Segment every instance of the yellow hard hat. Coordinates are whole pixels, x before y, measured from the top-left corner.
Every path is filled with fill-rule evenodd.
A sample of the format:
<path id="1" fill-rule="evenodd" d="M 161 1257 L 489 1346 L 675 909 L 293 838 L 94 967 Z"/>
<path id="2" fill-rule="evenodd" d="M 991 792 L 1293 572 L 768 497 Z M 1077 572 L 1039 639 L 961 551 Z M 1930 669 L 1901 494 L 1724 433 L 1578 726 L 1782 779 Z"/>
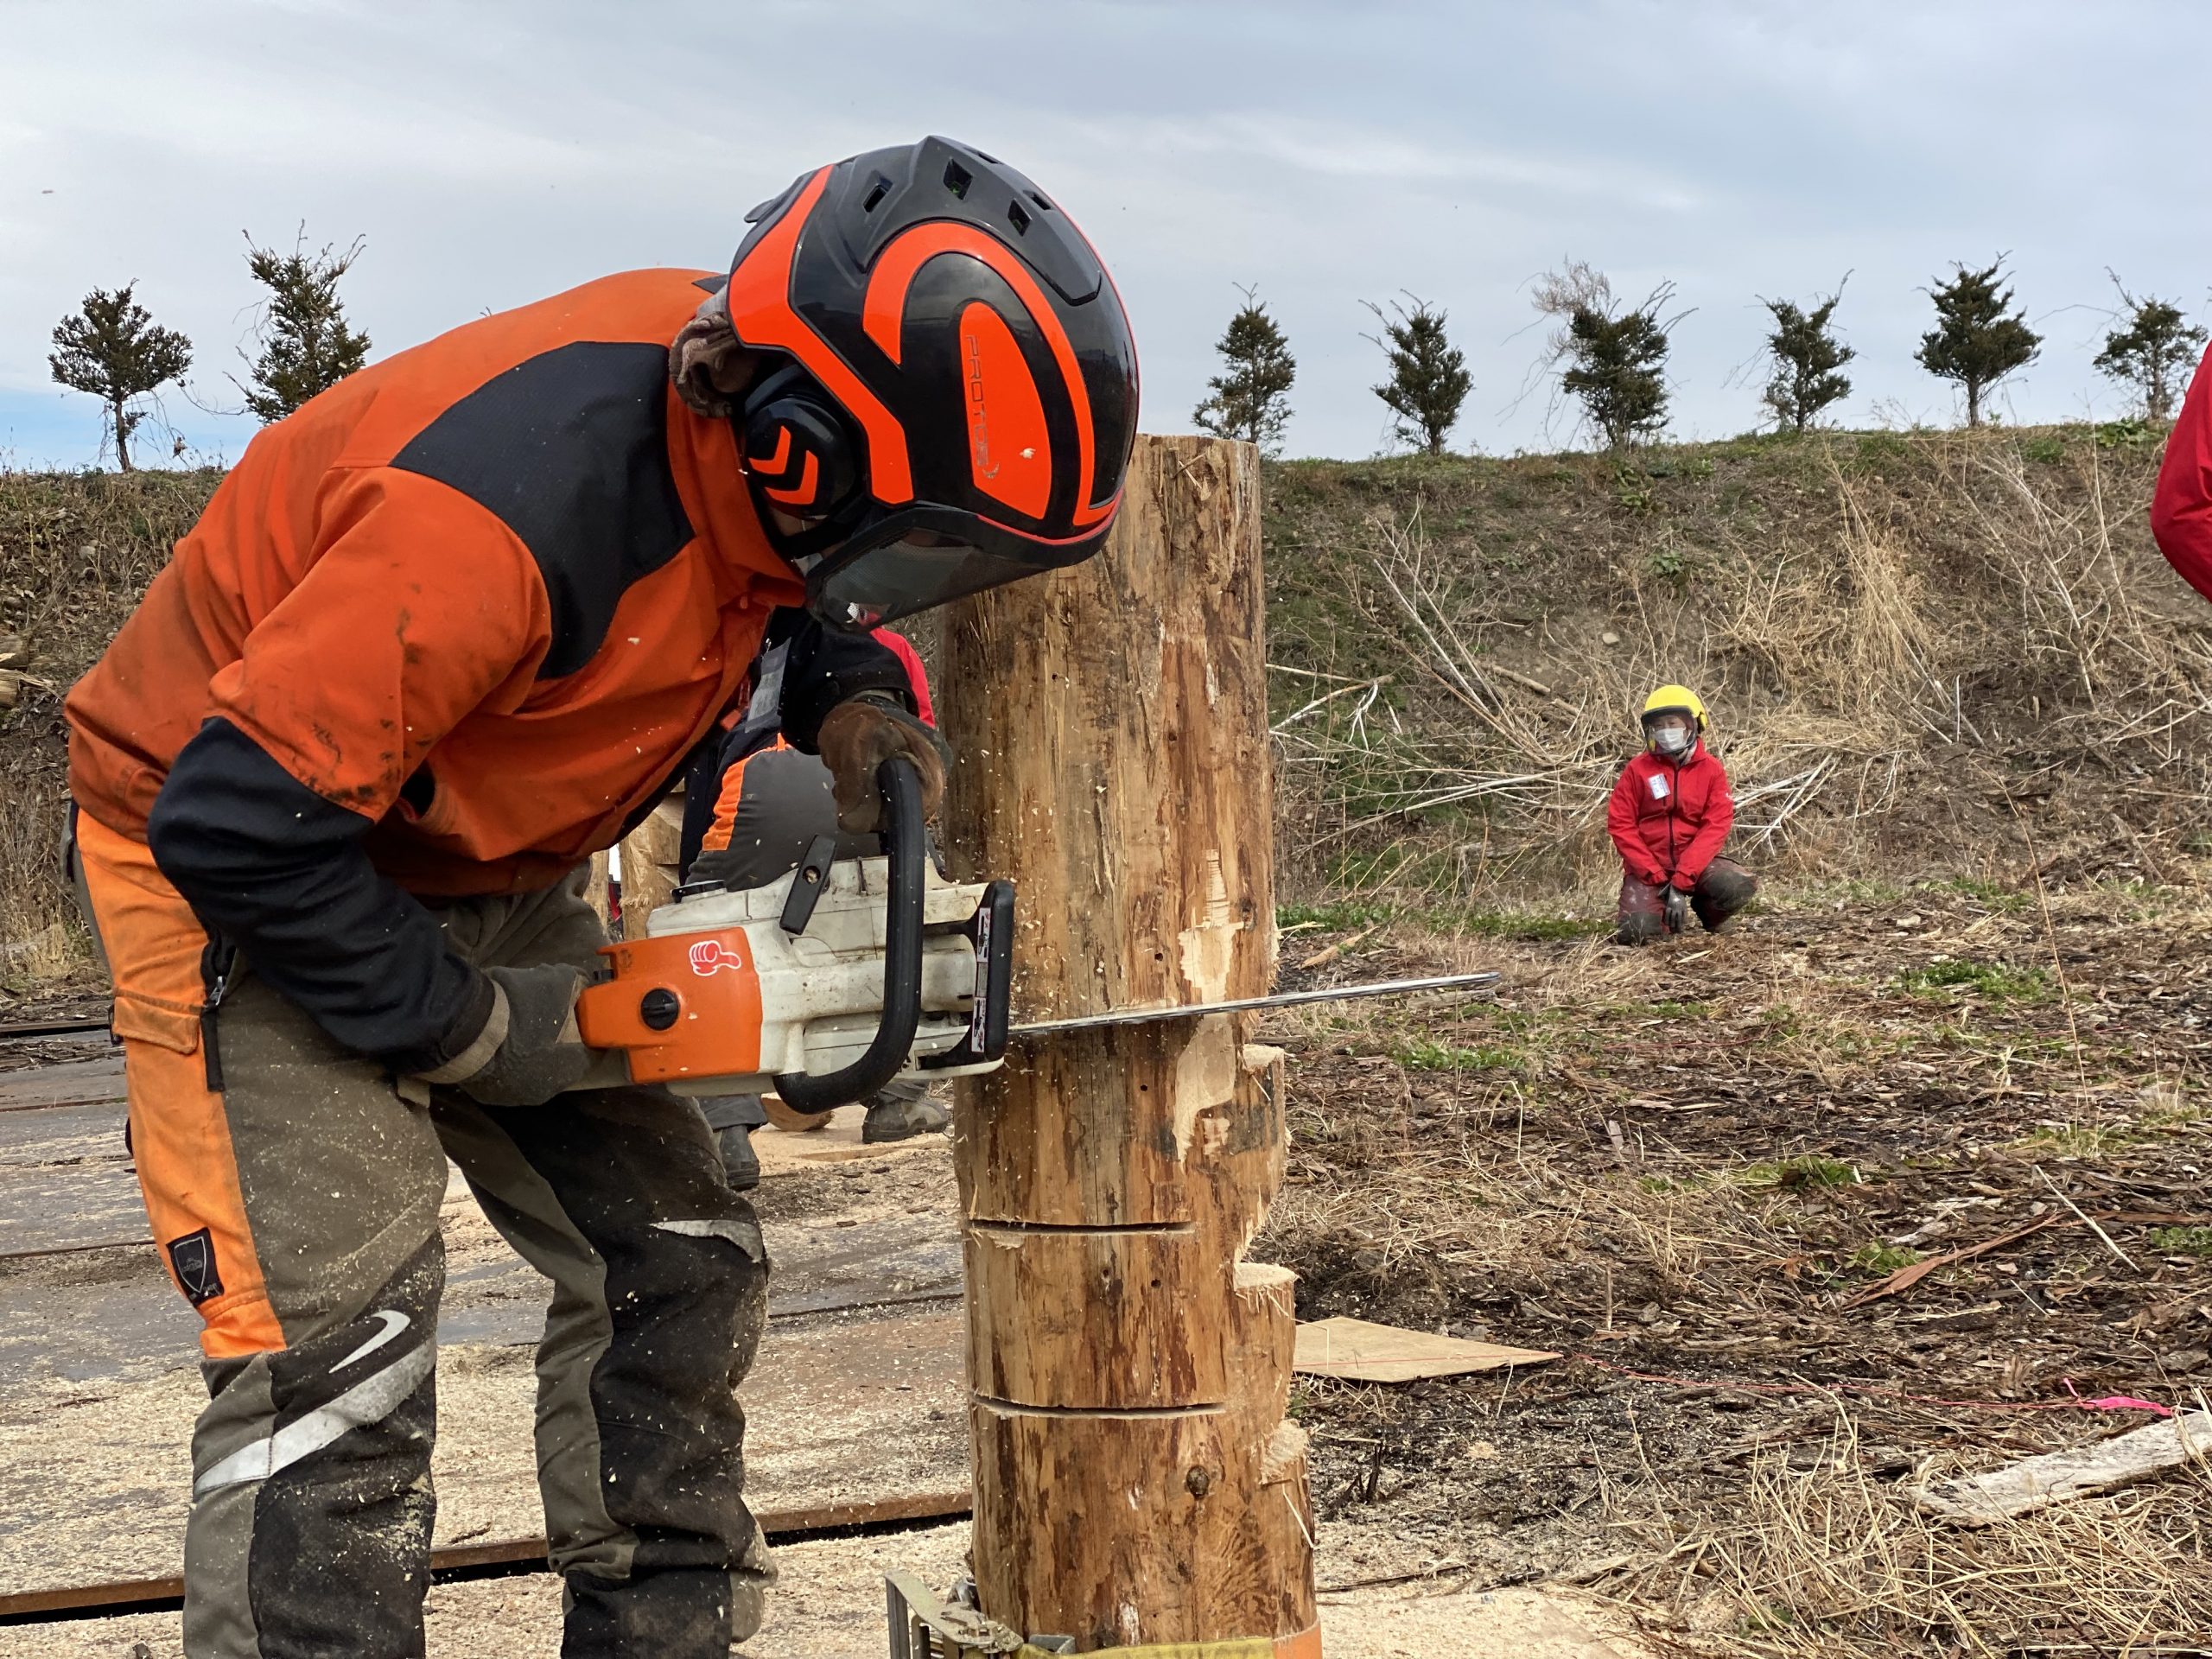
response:
<path id="1" fill-rule="evenodd" d="M 1681 684 L 1666 684 L 1655 689 L 1646 699 L 1642 713 L 1641 721 L 1647 728 L 1654 716 L 1667 713 L 1680 713 L 1692 716 L 1700 733 L 1703 733 L 1707 728 L 1707 711 L 1701 701 L 1693 690 Z"/>

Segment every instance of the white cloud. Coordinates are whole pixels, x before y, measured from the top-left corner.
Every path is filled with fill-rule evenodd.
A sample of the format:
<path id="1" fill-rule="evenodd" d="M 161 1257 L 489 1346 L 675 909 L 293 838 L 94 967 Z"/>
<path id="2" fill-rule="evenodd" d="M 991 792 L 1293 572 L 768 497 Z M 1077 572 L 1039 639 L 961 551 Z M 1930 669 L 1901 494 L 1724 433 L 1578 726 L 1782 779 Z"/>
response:
<path id="1" fill-rule="evenodd" d="M 1018 162 L 1065 202 L 1114 265 L 1141 332 L 1149 425 L 1179 428 L 1199 394 L 1236 282 L 1259 282 L 1300 354 L 1294 450 L 1364 454 L 1382 429 L 1362 300 L 1408 289 L 1447 306 L 1478 383 L 1459 440 L 1497 449 L 1542 442 L 1541 397 L 1508 407 L 1536 352 L 1524 282 L 1568 253 L 1599 262 L 1627 293 L 1672 277 L 1697 311 L 1677 337 L 1678 429 L 1714 435 L 1753 423 L 1754 390 L 1723 384 L 1758 340 L 1758 294 L 1808 295 L 1855 270 L 1839 321 L 1860 350 L 1853 415 L 1884 399 L 1940 409 L 1944 397 L 1910 361 L 1927 306 L 1917 289 L 1951 261 L 2009 250 L 2031 314 L 2105 302 L 2107 263 L 2139 286 L 2203 304 L 2212 233 L 2200 213 L 2212 170 L 2190 114 L 2142 66 L 2194 63 L 2208 34 L 2201 8 L 2178 3 L 1866 3 L 1840 11 L 1745 0 L 1561 0 L 1561 3 L 1152 3 L 756 0 L 755 4 L 408 0 L 113 0 L 99 8 L 18 2 L 0 75 L 0 435 L 66 461 L 91 454 L 91 407 L 54 397 L 44 363 L 48 331 L 87 288 L 139 278 L 146 303 L 197 341 L 202 396 L 217 400 L 251 301 L 238 234 L 369 242 L 346 295 L 381 351 L 614 268 L 726 259 L 746 207 L 817 161 L 937 129 L 970 137 Z M 2094 331 L 2069 312 L 2014 398 L 2022 418 L 2072 417 L 2098 388 L 2087 366 Z"/>

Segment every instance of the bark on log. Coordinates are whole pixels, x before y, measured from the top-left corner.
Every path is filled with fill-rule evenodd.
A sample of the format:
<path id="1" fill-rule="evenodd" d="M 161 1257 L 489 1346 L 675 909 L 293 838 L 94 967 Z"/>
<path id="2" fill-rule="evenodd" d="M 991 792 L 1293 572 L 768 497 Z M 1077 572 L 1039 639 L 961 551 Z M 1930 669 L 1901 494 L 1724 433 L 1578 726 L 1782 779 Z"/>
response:
<path id="1" fill-rule="evenodd" d="M 1217 1018 L 1083 1033 L 1015 1045 L 1003 1070 L 958 1088 L 954 1143 L 966 1217 L 976 1577 L 983 1611 L 1028 1635 L 1075 1635 L 1078 1649 L 1306 1635 L 1315 1628 L 1303 1436 L 1285 1421 L 1293 1339 L 1290 1274 L 1240 1260 L 1282 1176 L 1281 1053 L 1248 1044 L 1249 1021 Z M 1117 529 L 1104 552 L 1084 565 L 976 596 L 949 616 L 938 702 L 957 754 L 946 818 L 961 878 L 1010 877 L 1017 885 L 1015 1015 L 1028 1020 L 1264 995 L 1276 959 L 1256 455 L 1249 446 L 1197 438 L 1140 438 Z"/>

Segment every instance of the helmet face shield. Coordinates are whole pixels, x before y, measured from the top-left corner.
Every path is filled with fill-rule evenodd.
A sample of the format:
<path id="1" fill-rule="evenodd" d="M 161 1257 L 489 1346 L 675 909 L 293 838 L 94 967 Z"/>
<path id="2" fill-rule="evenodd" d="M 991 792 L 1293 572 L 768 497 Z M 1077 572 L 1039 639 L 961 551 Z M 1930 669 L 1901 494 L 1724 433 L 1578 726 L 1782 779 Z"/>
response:
<path id="1" fill-rule="evenodd" d="M 925 507 L 899 513 L 852 537 L 806 569 L 809 610 L 825 624 L 842 630 L 864 632 L 907 615 L 1087 557 L 1103 537 L 1087 537 L 1074 545 L 1057 547 L 1003 531 L 964 513 Z M 988 537 L 992 545 L 977 545 Z"/>

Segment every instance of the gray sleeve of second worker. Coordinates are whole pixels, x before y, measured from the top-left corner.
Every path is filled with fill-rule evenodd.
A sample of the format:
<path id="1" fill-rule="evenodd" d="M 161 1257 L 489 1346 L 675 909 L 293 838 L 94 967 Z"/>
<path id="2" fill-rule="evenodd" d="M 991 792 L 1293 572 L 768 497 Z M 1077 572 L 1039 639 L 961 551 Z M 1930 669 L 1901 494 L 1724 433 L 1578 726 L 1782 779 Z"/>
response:
<path id="1" fill-rule="evenodd" d="M 718 880 L 736 889 L 766 885 L 797 868 L 817 836 L 838 833 L 830 772 L 817 756 L 790 749 L 772 749 L 756 754 L 745 763 L 741 790 L 728 848 L 702 852 L 691 868 L 691 880 Z"/>

